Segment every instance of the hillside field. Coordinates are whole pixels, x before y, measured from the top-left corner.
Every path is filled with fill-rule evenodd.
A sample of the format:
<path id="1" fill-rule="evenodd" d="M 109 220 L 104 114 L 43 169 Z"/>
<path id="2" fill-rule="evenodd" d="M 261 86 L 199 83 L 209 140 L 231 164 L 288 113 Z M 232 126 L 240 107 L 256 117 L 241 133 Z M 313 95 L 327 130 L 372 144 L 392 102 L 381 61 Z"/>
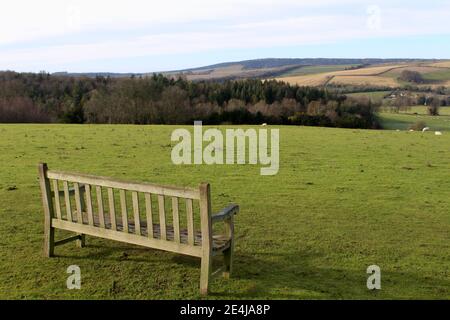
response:
<path id="1" fill-rule="evenodd" d="M 334 129 L 311 127 L 275 127 L 280 129 L 280 171 L 276 176 L 259 176 L 259 165 L 196 165 L 176 166 L 170 161 L 171 145 L 170 136 L 174 126 L 90 125 L 0 125 L 0 220 L 0 270 L 0 299 L 182 299 L 199 298 L 198 287 L 200 271 L 198 260 L 177 255 L 87 236 L 87 248 L 80 249 L 71 243 L 56 248 L 56 258 L 43 258 L 43 216 L 37 178 L 37 163 L 45 161 L 52 168 L 134 180 L 185 186 L 196 186 L 203 181 L 211 182 L 214 212 L 232 201 L 240 204 L 241 210 L 235 221 L 237 239 L 234 270 L 231 280 L 217 279 L 212 282 L 209 299 L 450 299 L 450 196 L 450 134 L 436 137 L 433 133 Z M 374 263 L 381 268 L 382 290 L 368 291 L 366 268 Z M 82 278 L 81 290 L 66 290 L 67 266 L 80 265 Z"/>
<path id="2" fill-rule="evenodd" d="M 397 113 L 389 112 L 380 112 L 378 116 L 381 123 L 384 129 L 397 130 L 408 130 L 410 126 L 419 121 L 423 121 L 430 129 L 432 131 L 450 131 L 450 107 L 441 107 L 438 116 L 431 116 L 427 114 L 427 108 L 424 106 L 412 106 L 408 110 Z"/>
<path id="3" fill-rule="evenodd" d="M 361 68 L 352 70 L 334 69 L 330 69 L 325 66 L 316 66 L 310 69 L 304 68 L 304 73 L 288 73 L 280 75 L 275 79 L 302 86 L 325 86 L 329 84 L 339 85 L 358 86 L 388 87 L 392 88 L 403 87 L 409 83 L 399 80 L 401 73 L 406 70 L 415 71 L 420 73 L 426 82 L 418 86 L 444 86 L 448 87 L 450 83 L 450 71 L 449 62 L 443 62 L 432 63 L 412 62 L 370 65 Z"/>

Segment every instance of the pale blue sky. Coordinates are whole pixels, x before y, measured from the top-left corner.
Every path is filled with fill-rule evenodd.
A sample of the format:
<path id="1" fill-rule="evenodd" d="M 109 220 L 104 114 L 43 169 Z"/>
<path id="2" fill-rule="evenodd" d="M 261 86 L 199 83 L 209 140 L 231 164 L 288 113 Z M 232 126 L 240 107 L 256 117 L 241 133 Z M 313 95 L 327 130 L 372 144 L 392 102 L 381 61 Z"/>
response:
<path id="1" fill-rule="evenodd" d="M 337 58 L 450 58 L 450 1 L 350 0 L 315 0 L 311 1 L 291 0 L 196 0 L 186 1 L 172 0 L 158 1 L 130 0 L 124 1 L 108 0 L 50 0 L 32 1 L 17 0 L 3 4 L 0 11 L 0 70 L 92 72 L 108 71 L 113 72 L 146 72 L 181 69 L 228 61 L 273 57 L 312 58 L 316 57 Z"/>

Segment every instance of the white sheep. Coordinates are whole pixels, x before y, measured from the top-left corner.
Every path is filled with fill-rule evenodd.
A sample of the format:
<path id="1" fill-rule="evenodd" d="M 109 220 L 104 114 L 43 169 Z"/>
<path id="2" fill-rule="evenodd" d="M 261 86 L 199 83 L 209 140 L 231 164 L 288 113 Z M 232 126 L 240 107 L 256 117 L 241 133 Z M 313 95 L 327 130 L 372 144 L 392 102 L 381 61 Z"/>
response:
<path id="1" fill-rule="evenodd" d="M 435 134 L 437 136 L 441 136 L 442 134 L 442 132 L 438 131 L 436 131 Z"/>
<path id="2" fill-rule="evenodd" d="M 428 127 L 424 127 L 422 130 L 422 132 L 425 132 L 430 130 L 430 128 Z"/>
<path id="3" fill-rule="evenodd" d="M 261 126 L 267 126 L 267 123 L 262 123 Z"/>

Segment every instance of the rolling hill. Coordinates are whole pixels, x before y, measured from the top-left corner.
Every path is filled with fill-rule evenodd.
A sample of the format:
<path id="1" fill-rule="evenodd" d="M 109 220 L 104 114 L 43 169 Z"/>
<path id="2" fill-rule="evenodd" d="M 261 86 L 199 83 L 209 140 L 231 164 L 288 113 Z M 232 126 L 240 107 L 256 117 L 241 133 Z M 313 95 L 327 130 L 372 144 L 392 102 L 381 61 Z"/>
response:
<path id="1" fill-rule="evenodd" d="M 388 87 L 393 88 L 402 87 L 408 84 L 412 84 L 420 86 L 429 86 L 433 87 L 442 86 L 450 86 L 450 62 L 442 62 L 404 61 L 399 63 L 387 63 L 375 65 L 366 65 L 360 68 L 349 69 L 345 70 L 336 70 L 321 72 L 316 71 L 325 70 L 322 66 L 310 68 L 310 73 L 286 74 L 275 78 L 275 79 L 302 86 L 317 86 L 338 85 L 361 86 Z M 420 73 L 424 81 L 418 84 L 414 83 L 410 83 L 400 80 L 401 73 L 406 70 L 412 71 Z"/>
<path id="2" fill-rule="evenodd" d="M 220 63 L 211 65 L 180 70 L 167 71 L 162 73 L 170 77 L 177 77 L 182 76 L 189 80 L 198 81 L 207 80 L 220 81 L 237 79 L 252 78 L 267 79 L 274 78 L 297 77 L 307 76 L 309 78 L 287 79 L 291 82 L 307 83 L 313 85 L 322 85 L 330 76 L 344 72 L 342 75 L 355 75 L 363 73 L 366 75 L 373 75 L 393 66 L 415 64 L 432 65 L 436 65 L 435 69 L 442 71 L 447 69 L 448 62 L 437 60 L 411 59 L 342 59 L 320 58 L 267 58 L 265 59 L 259 59 Z M 119 77 L 144 76 L 153 74 L 153 72 L 141 73 L 121 73 L 99 72 L 80 73 L 58 72 L 53 75 L 64 76 L 89 77 L 103 76 L 108 77 Z M 317 75 L 322 81 L 314 77 L 310 79 L 311 75 Z M 371 70 L 372 67 L 382 69 L 375 69 Z"/>

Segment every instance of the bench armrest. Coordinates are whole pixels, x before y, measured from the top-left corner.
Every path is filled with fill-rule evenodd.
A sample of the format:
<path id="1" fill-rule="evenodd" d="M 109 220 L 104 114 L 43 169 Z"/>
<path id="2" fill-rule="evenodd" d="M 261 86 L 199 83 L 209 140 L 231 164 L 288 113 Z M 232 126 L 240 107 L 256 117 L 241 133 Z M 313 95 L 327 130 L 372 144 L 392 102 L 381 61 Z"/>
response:
<path id="1" fill-rule="evenodd" d="M 223 221 L 229 218 L 234 214 L 237 214 L 239 211 L 239 206 L 235 204 L 232 204 L 222 210 L 216 214 L 212 215 L 211 220 L 212 218 L 212 223 Z"/>

